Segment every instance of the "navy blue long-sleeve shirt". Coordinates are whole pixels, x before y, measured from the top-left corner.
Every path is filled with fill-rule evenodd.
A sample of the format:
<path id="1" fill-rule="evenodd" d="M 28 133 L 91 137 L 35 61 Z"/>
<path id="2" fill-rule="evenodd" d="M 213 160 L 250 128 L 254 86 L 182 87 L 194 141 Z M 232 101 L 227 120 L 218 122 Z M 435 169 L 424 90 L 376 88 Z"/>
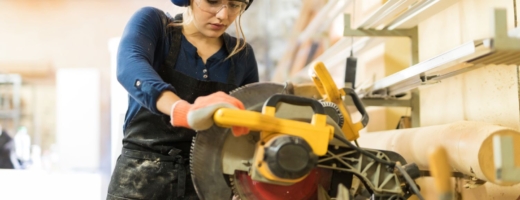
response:
<path id="1" fill-rule="evenodd" d="M 131 18 L 125 28 L 119 45 L 117 59 L 117 79 L 129 93 L 129 106 L 126 115 L 124 129 L 141 107 L 145 108 L 156 114 L 160 114 L 156 107 L 156 103 L 159 95 L 165 90 L 169 90 L 175 93 L 175 87 L 163 81 L 159 75 L 158 72 L 170 50 L 170 39 L 164 31 L 165 28 L 161 17 L 162 11 L 158 9 L 150 7 L 145 7 L 136 12 Z M 230 59 L 225 59 L 230 53 L 224 46 L 207 60 L 205 65 L 198 55 L 196 47 L 194 46 L 182 36 L 181 46 L 175 67 L 176 70 L 186 75 L 200 80 L 226 83 L 229 70 L 231 63 Z M 237 56 L 239 61 L 235 63 L 235 85 L 240 86 L 259 81 L 257 66 L 253 50 L 248 43 L 245 49 L 239 52 Z M 209 75 L 206 77 L 202 76 L 205 74 Z M 207 73 L 202 72 L 207 69 Z"/>

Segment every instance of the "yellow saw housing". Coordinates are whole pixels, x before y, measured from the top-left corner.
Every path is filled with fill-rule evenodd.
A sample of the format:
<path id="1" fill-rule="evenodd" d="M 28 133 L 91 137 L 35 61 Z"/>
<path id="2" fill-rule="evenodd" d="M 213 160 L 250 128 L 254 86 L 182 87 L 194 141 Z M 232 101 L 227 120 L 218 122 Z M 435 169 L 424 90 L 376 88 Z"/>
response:
<path id="1" fill-rule="evenodd" d="M 273 96 L 266 101 L 261 113 L 250 111 L 244 111 L 229 109 L 219 109 L 214 116 L 214 120 L 217 125 L 226 127 L 233 126 L 238 126 L 247 127 L 254 131 L 260 131 L 260 139 L 256 144 L 255 152 L 252 169 L 253 173 L 253 177 L 268 182 L 275 182 L 279 184 L 289 184 L 297 182 L 304 179 L 317 162 L 317 156 L 322 156 L 326 154 L 329 142 L 333 138 L 334 128 L 326 123 L 327 118 L 321 104 L 317 100 L 290 95 L 284 95 L 278 94 Z M 276 118 L 276 105 L 281 102 L 312 107 L 314 111 L 312 118 L 311 123 L 307 123 L 298 121 Z M 294 153 L 301 156 L 297 158 L 293 158 L 287 153 Z M 296 166 L 292 163 L 288 163 L 292 159 L 301 164 Z M 288 160 L 277 160 L 279 157 L 283 157 Z M 282 152 L 281 151 L 288 148 L 293 149 Z"/>
<path id="2" fill-rule="evenodd" d="M 334 130 L 332 126 L 326 124 L 326 116 L 321 114 L 315 114 L 311 123 L 308 123 L 286 119 L 282 119 L 274 117 L 275 108 L 269 107 L 264 108 L 265 112 L 260 113 L 252 111 L 223 108 L 219 109 L 214 115 L 214 120 L 217 125 L 223 127 L 230 127 L 235 126 L 246 127 L 253 131 L 261 131 L 261 141 L 265 142 L 274 134 L 286 134 L 300 137 L 308 141 L 313 151 L 316 155 L 321 156 L 326 154 L 329 141 L 332 140 Z"/>
<path id="3" fill-rule="evenodd" d="M 310 99 L 293 95 L 286 95 L 276 94 L 266 101 L 261 112 L 223 108 L 219 109 L 214 115 L 214 122 L 219 126 L 228 128 L 233 126 L 246 127 L 253 131 L 260 131 L 260 139 L 256 144 L 254 156 L 249 174 L 252 176 L 253 180 L 284 185 L 291 184 L 298 182 L 305 178 L 308 174 L 299 173 L 295 176 L 282 176 L 291 172 L 278 173 L 279 169 L 275 170 L 268 158 L 271 154 L 268 155 L 269 148 L 278 144 L 275 143 L 283 140 L 287 144 L 300 147 L 304 149 L 309 146 L 308 150 L 311 157 L 324 156 L 327 152 L 328 146 L 334 135 L 334 128 L 326 123 L 327 117 L 324 112 L 321 103 L 314 99 Z M 314 71 L 312 79 L 323 100 L 335 103 L 339 108 L 341 113 L 344 117 L 344 121 L 342 131 L 347 139 L 351 141 L 359 138 L 359 131 L 365 126 L 360 122 L 354 124 L 351 120 L 350 115 L 344 106 L 342 97 L 346 95 L 344 91 L 338 89 L 324 65 L 320 62 L 313 67 Z M 309 123 L 275 117 L 276 105 L 281 102 L 303 106 L 311 106 L 314 111 L 311 122 Z"/>

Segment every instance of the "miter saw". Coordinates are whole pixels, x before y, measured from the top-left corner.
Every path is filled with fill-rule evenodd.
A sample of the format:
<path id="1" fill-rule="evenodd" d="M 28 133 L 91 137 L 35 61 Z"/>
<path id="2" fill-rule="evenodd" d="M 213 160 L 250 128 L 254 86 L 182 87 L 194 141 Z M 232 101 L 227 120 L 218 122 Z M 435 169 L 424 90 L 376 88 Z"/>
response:
<path id="1" fill-rule="evenodd" d="M 394 152 L 362 148 L 352 143 L 359 137 L 359 131 L 365 127 L 368 122 L 368 116 L 361 102 L 354 91 L 348 88 L 338 89 L 323 63 L 315 63 L 312 75 L 313 84 L 301 85 L 266 83 L 254 83 L 237 89 L 229 93 L 243 102 L 247 110 L 220 109 L 213 115 L 216 125 L 207 130 L 198 132 L 193 141 L 190 161 L 193 182 L 198 195 L 202 199 L 242 199 L 274 200 L 279 199 L 345 199 L 364 197 L 374 199 L 407 199 L 415 193 L 421 200 L 420 194 L 414 179 L 419 177 L 419 170 L 415 164 L 407 164 L 403 157 Z M 362 118 L 359 122 L 353 123 L 343 99 L 351 97 Z M 251 132 L 247 135 L 235 138 L 228 127 L 239 126 L 250 128 Z"/>

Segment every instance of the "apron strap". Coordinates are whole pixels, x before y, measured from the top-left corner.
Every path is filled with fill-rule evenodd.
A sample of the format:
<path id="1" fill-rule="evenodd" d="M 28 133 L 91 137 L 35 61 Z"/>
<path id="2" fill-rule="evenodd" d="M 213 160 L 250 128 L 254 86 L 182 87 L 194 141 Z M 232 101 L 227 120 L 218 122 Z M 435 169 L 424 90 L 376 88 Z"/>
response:
<path id="1" fill-rule="evenodd" d="M 230 64 L 231 62 L 230 68 L 228 74 L 227 83 L 233 85 L 235 85 L 235 61 L 234 57 L 236 56 L 234 56 L 230 58 Z"/>
<path id="2" fill-rule="evenodd" d="M 182 27 L 173 27 L 173 30 L 168 32 L 171 34 L 171 41 L 170 49 L 168 55 L 165 59 L 165 62 L 166 66 L 172 66 L 174 69 L 176 64 L 178 55 L 181 48 L 181 41 L 182 31 Z"/>
<path id="3" fill-rule="evenodd" d="M 228 74 L 227 83 L 233 85 L 235 85 L 235 64 L 236 58 L 239 56 L 235 55 L 230 58 L 229 57 L 230 64 L 230 68 Z M 232 37 L 229 34 L 225 33 L 221 36 L 223 37 L 224 45 L 229 54 L 230 53 L 233 51 L 234 47 L 229 46 L 231 42 Z"/>

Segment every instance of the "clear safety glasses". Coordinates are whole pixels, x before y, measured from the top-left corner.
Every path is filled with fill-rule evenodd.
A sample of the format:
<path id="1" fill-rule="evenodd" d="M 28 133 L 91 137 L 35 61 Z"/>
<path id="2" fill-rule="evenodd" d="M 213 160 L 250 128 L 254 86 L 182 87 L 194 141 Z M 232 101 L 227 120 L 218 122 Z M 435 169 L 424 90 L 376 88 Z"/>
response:
<path id="1" fill-rule="evenodd" d="M 223 9 L 224 7 L 227 8 L 228 14 L 232 16 L 237 15 L 244 11 L 247 6 L 247 4 L 246 0 L 195 0 L 195 1 L 197 5 L 201 10 L 215 15 Z"/>

